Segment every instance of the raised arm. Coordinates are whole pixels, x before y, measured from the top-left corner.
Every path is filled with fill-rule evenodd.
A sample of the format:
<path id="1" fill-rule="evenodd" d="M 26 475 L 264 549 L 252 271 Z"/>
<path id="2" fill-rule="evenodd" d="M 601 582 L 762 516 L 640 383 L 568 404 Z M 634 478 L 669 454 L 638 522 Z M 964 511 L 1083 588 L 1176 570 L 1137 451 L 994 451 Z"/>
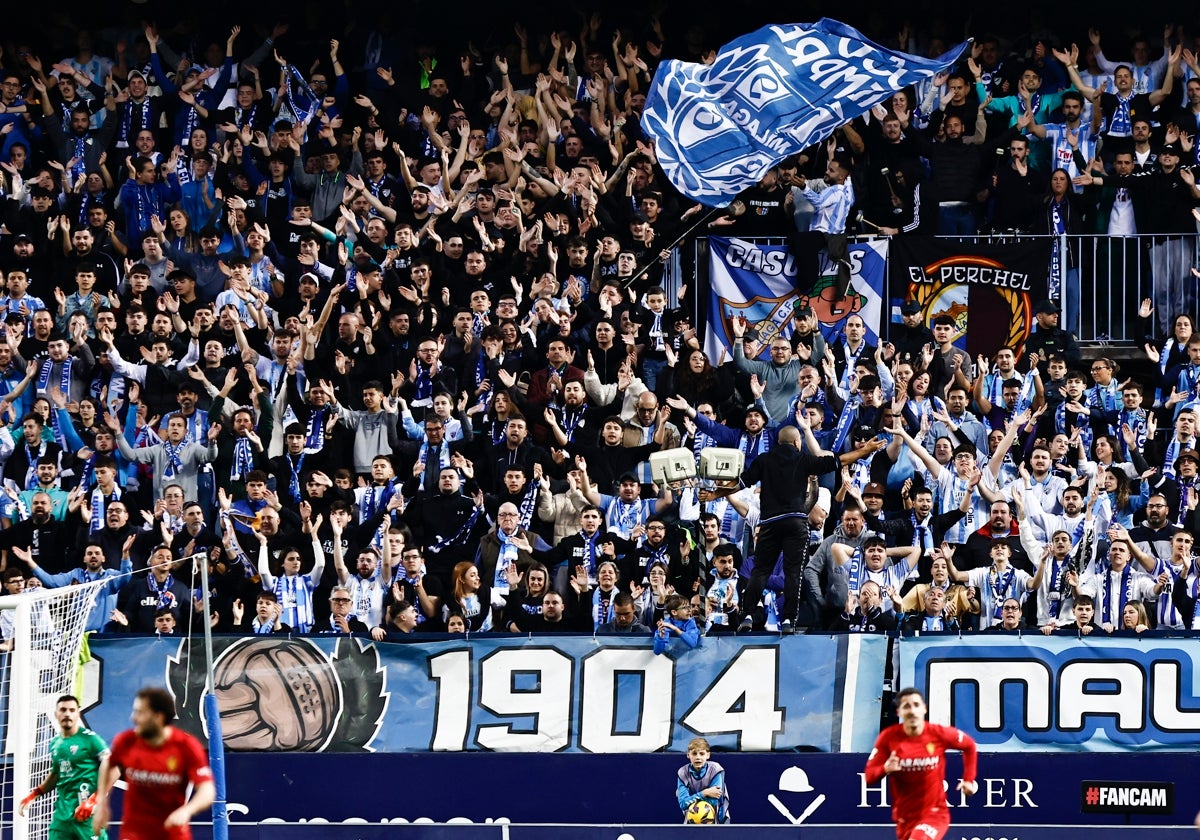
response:
<path id="1" fill-rule="evenodd" d="M 1175 76 L 1180 64 L 1182 53 L 1182 45 L 1176 45 L 1169 55 L 1167 70 L 1163 75 L 1162 86 L 1148 95 L 1152 106 L 1156 107 L 1170 96 L 1173 90 Z"/>
<path id="2" fill-rule="evenodd" d="M 896 427 L 890 430 L 896 435 L 902 438 L 904 442 L 926 467 L 934 480 L 940 479 L 942 465 L 916 440 L 906 431 L 902 422 L 898 420 Z"/>
<path id="3" fill-rule="evenodd" d="M 1096 92 L 1095 88 L 1084 83 L 1075 67 L 1079 56 L 1079 50 L 1076 44 L 1072 43 L 1069 50 L 1053 50 L 1054 57 L 1062 63 L 1066 69 L 1071 83 L 1088 99 L 1094 98 Z"/>
<path id="4" fill-rule="evenodd" d="M 1004 435 L 997 445 L 995 452 L 989 460 L 988 469 L 989 473 L 998 481 L 1000 469 L 1006 456 L 1015 440 L 1019 428 L 1029 421 L 1032 413 L 1027 409 L 1016 416 L 1006 426 L 1006 430 Z"/>
<path id="5" fill-rule="evenodd" d="M 943 543 L 941 547 L 942 556 L 946 561 L 948 569 L 948 573 L 951 580 L 961 583 L 969 583 L 969 574 L 958 570 L 953 562 L 954 547 L 948 543 Z"/>
<path id="6" fill-rule="evenodd" d="M 342 529 L 332 517 L 330 523 L 333 536 L 332 542 L 334 567 L 338 577 L 338 583 L 345 586 L 349 578 L 349 574 L 344 561 L 342 545 Z M 365 492 L 369 493 L 373 492 L 373 487 L 367 487 Z M 314 538 L 314 545 L 318 544 Z"/>
<path id="7" fill-rule="evenodd" d="M 310 579 L 316 584 L 320 583 L 325 567 L 325 556 L 319 538 L 319 531 L 324 517 L 319 514 L 315 519 L 304 522 L 305 526 L 310 529 L 314 559 L 314 565 L 312 570 L 309 574 Z"/>

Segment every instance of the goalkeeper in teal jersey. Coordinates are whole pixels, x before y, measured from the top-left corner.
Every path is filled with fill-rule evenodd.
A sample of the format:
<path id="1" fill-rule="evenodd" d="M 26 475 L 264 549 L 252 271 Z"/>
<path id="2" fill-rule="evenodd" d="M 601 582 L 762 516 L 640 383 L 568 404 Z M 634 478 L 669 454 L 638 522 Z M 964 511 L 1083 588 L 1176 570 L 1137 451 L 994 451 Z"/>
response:
<path id="1" fill-rule="evenodd" d="M 44 780 L 20 801 L 19 810 L 21 817 L 35 799 L 53 789 L 57 791 L 56 803 L 48 834 L 49 840 L 91 840 L 95 837 L 105 840 L 107 833 L 94 834 L 92 828 L 92 811 L 95 807 L 99 768 L 102 760 L 110 751 L 101 736 L 81 725 L 79 700 L 67 694 L 55 702 L 55 716 L 61 732 L 50 741 L 51 768 Z"/>

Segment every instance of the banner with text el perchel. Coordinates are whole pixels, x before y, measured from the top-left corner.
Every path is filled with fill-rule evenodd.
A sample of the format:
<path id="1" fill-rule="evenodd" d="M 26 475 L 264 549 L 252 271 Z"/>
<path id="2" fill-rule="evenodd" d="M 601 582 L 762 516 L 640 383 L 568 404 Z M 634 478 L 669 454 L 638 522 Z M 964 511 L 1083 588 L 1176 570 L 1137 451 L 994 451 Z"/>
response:
<path id="1" fill-rule="evenodd" d="M 1002 346 L 1018 350 L 1033 327 L 1034 307 L 1047 297 L 1052 242 L 1049 237 L 995 244 L 928 237 L 894 237 L 891 242 L 889 273 L 889 297 L 893 314 L 909 299 L 920 303 L 924 325 L 945 314 L 954 319 L 956 325 L 955 344 L 973 357 L 980 354 L 990 355 Z"/>

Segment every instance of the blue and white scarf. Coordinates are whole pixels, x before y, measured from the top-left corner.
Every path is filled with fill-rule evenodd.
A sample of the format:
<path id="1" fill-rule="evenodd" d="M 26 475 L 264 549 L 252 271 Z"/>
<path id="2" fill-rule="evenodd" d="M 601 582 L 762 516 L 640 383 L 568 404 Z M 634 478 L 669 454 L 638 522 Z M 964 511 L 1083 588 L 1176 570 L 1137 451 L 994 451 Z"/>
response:
<path id="1" fill-rule="evenodd" d="M 254 457 L 252 443 L 248 437 L 238 437 L 235 442 L 233 456 L 233 461 L 231 465 L 230 480 L 235 482 L 240 481 L 245 481 L 248 473 L 254 469 Z"/>
<path id="2" fill-rule="evenodd" d="M 160 586 L 152 574 L 147 576 L 147 583 L 151 591 L 157 598 L 156 609 L 173 608 L 179 608 L 175 596 L 171 591 L 174 581 L 172 574 L 168 574 L 163 582 Z"/>
<path id="3" fill-rule="evenodd" d="M 1133 600 L 1133 584 L 1132 567 L 1127 563 L 1121 572 L 1121 578 L 1118 593 L 1114 597 L 1113 588 L 1113 571 L 1107 568 L 1104 573 L 1105 577 L 1103 595 L 1103 603 L 1099 623 L 1110 623 L 1115 627 L 1120 627 L 1124 608 L 1129 601 Z M 1118 607 L 1114 612 L 1114 599 Z"/>
<path id="4" fill-rule="evenodd" d="M 854 374 L 858 359 L 867 346 L 865 339 L 861 342 L 857 351 L 851 351 L 847 340 L 842 342 L 845 347 L 846 357 L 846 366 L 839 380 L 839 388 L 844 391 L 849 390 L 849 379 Z"/>
<path id="5" fill-rule="evenodd" d="M 836 454 L 841 452 L 857 413 L 858 408 L 861 402 L 860 397 L 856 394 L 850 397 L 846 402 L 835 426 L 832 451 Z"/>
<path id="6" fill-rule="evenodd" d="M 614 589 L 606 593 L 598 587 L 593 590 L 592 614 L 594 627 L 598 628 L 614 619 L 614 607 L 613 602 L 618 590 Z"/>
<path id="7" fill-rule="evenodd" d="M 321 100 L 313 91 L 301 73 L 294 65 L 289 64 L 285 66 L 286 84 L 283 99 L 283 104 L 291 113 L 295 123 L 307 124 L 321 104 Z"/>
<path id="8" fill-rule="evenodd" d="M 174 479 L 182 470 L 182 462 L 179 454 L 188 443 L 182 441 L 178 444 L 173 444 L 168 441 L 163 441 L 162 445 L 164 453 L 167 457 L 168 461 L 163 477 L 166 479 Z"/>
<path id="9" fill-rule="evenodd" d="M 45 440 L 40 440 L 36 451 L 27 444 L 25 446 L 28 463 L 23 489 L 30 490 L 37 488 L 37 479 L 36 472 L 37 462 L 46 452 L 47 445 Z"/>
<path id="10" fill-rule="evenodd" d="M 520 528 L 527 530 L 532 526 L 534 513 L 535 513 L 540 489 L 540 483 L 530 480 L 527 484 L 525 493 L 518 507 L 518 517 Z"/>
<path id="11" fill-rule="evenodd" d="M 848 590 L 852 593 L 857 593 L 860 588 L 862 574 L 864 567 L 863 551 L 861 546 L 855 548 L 852 555 L 840 568 L 841 573 L 847 577 L 847 582 Z"/>
<path id="12" fill-rule="evenodd" d="M 306 429 L 305 452 L 310 454 L 321 450 L 325 443 L 325 421 L 328 411 L 328 407 L 322 407 L 311 410 Z"/>
<path id="13" fill-rule="evenodd" d="M 1132 100 L 1136 94 L 1132 92 L 1124 98 L 1117 94 L 1113 94 L 1116 100 L 1116 107 L 1109 125 L 1109 133 L 1113 136 L 1127 137 L 1131 135 L 1131 117 L 1130 108 Z"/>
<path id="14" fill-rule="evenodd" d="M 1071 411 L 1070 423 L 1068 426 L 1068 412 L 1064 401 L 1056 408 L 1055 415 L 1056 433 L 1070 435 L 1073 429 L 1078 428 L 1080 444 L 1086 451 L 1090 450 L 1093 439 L 1093 431 L 1084 414 Z"/>
<path id="15" fill-rule="evenodd" d="M 120 500 L 122 496 L 121 488 L 115 486 L 112 494 L 105 494 L 98 485 L 91 493 L 91 499 L 90 503 L 91 513 L 89 524 L 89 535 L 93 535 L 104 528 L 106 508 L 108 502 Z"/>
<path id="16" fill-rule="evenodd" d="M 69 355 L 61 364 L 58 385 L 59 391 L 68 402 L 71 398 L 70 385 L 74 358 Z M 47 394 L 50 376 L 55 362 L 47 357 L 42 363 L 39 373 L 37 385 L 38 395 Z M 62 447 L 65 443 L 65 438 L 61 429 L 56 411 L 51 411 L 50 419 L 56 442 Z"/>
<path id="17" fill-rule="evenodd" d="M 435 536 L 435 542 L 429 547 L 429 551 L 436 553 L 451 545 L 464 543 L 477 522 L 480 512 L 479 507 L 473 507 L 469 517 L 455 533 L 448 537 Z"/>
<path id="18" fill-rule="evenodd" d="M 128 99 L 124 104 L 118 127 L 117 138 L 118 147 L 125 147 L 129 145 L 131 138 L 135 138 L 141 130 L 154 130 L 153 119 L 153 110 L 151 101 L 148 97 L 143 103 L 136 103 Z"/>
<path id="19" fill-rule="evenodd" d="M 492 587 L 493 593 L 506 596 L 511 591 L 507 576 L 507 570 L 517 563 L 519 552 L 511 536 L 507 534 L 501 529 L 497 527 L 496 534 L 500 543 L 500 547 L 496 563 Z"/>
<path id="20" fill-rule="evenodd" d="M 1175 466 L 1175 462 L 1180 452 L 1185 449 L 1194 449 L 1196 445 L 1196 437 L 1190 437 L 1186 443 L 1180 442 L 1177 436 L 1173 436 L 1167 448 L 1163 465 L 1162 470 L 1163 475 L 1172 479 L 1176 479 Z"/>
<path id="21" fill-rule="evenodd" d="M 283 623 L 291 627 L 296 633 L 307 633 L 312 628 L 315 618 L 312 601 L 310 578 L 300 575 L 288 576 L 284 575 L 276 579 L 275 590 L 282 612 L 281 618 Z"/>
<path id="22" fill-rule="evenodd" d="M 285 454 L 289 473 L 288 492 L 292 502 L 298 504 L 301 500 L 301 494 L 300 475 L 303 468 L 303 463 L 307 453 L 302 451 L 295 459 L 290 452 Z"/>
<path id="23" fill-rule="evenodd" d="M 771 447 L 771 435 L 764 430 L 752 436 L 747 431 L 739 436 L 738 449 L 744 456 L 744 461 L 747 466 L 759 455 L 765 454 Z"/>
<path id="24" fill-rule="evenodd" d="M 433 384 L 431 372 L 431 367 L 424 364 L 418 360 L 414 363 L 416 367 L 415 390 L 416 388 L 414 404 L 418 404 L 418 401 L 427 401 L 431 400 L 433 391 Z"/>
<path id="25" fill-rule="evenodd" d="M 368 521 L 373 517 L 380 506 L 386 506 L 394 496 L 395 490 L 395 480 L 390 478 L 384 487 L 372 486 L 365 488 L 362 503 L 360 521 L 364 523 Z"/>

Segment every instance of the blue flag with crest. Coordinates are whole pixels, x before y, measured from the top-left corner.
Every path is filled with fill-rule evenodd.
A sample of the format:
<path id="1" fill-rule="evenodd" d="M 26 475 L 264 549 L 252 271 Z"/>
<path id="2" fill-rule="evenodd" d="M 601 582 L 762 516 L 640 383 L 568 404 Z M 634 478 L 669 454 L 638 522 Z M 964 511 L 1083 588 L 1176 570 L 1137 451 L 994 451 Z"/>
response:
<path id="1" fill-rule="evenodd" d="M 813 24 L 771 25 L 736 39 L 720 49 L 712 66 L 672 60 L 659 65 L 644 107 L 642 126 L 655 140 L 658 160 L 671 183 L 686 196 L 709 206 L 724 206 L 758 181 L 769 167 L 831 134 L 834 129 L 889 98 L 895 92 L 951 67 L 969 41 L 932 60 L 890 50 L 873 43 L 851 26 L 825 18 Z"/>

